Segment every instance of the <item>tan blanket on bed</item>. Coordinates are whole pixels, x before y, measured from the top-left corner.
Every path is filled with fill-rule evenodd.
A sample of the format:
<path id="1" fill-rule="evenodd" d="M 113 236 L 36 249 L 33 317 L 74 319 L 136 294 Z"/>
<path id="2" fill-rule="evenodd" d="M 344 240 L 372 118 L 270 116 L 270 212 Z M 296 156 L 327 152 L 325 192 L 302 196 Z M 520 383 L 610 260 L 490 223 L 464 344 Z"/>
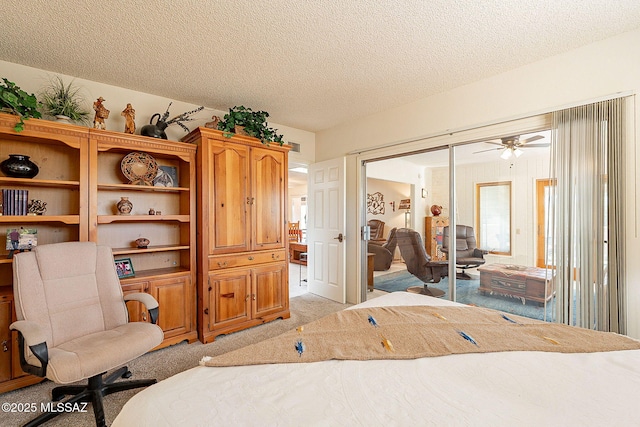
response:
<path id="1" fill-rule="evenodd" d="M 406 359 L 454 354 L 508 351 L 542 351 L 572 353 L 640 349 L 640 342 L 621 335 L 544 322 L 477 307 L 445 307 L 412 306 L 408 307 L 381 307 L 346 310 L 331 314 L 297 329 L 273 338 L 212 358 L 205 357 L 199 364 L 207 366 L 228 366 L 279 363 L 312 362 L 334 359 L 343 360 Z"/>

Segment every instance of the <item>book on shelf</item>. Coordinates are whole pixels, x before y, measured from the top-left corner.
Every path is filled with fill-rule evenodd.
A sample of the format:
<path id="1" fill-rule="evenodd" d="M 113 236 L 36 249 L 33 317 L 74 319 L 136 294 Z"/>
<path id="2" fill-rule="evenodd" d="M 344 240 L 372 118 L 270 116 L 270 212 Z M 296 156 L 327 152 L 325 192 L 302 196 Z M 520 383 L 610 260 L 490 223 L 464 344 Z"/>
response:
<path id="1" fill-rule="evenodd" d="M 7 215 L 14 216 L 27 215 L 28 211 L 27 207 L 28 203 L 28 190 L 6 189 L 2 189 L 2 214 Z"/>

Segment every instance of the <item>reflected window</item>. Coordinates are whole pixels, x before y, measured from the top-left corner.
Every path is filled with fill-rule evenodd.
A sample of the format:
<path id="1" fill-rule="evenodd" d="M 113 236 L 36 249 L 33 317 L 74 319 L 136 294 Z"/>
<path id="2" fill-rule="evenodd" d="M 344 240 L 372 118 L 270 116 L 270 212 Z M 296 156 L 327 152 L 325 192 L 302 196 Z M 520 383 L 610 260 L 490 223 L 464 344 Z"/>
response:
<path id="1" fill-rule="evenodd" d="M 477 217 L 476 231 L 478 242 L 478 247 L 489 250 L 491 253 L 503 255 L 511 255 L 511 182 L 491 182 L 476 184 L 476 205 Z"/>

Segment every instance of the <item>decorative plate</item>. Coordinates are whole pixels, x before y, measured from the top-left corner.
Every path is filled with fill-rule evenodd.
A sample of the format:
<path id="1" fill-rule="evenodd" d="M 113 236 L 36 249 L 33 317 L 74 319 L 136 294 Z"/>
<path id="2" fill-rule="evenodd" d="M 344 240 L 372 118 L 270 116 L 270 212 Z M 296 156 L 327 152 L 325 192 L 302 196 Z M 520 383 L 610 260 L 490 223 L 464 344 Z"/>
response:
<path id="1" fill-rule="evenodd" d="M 130 180 L 130 184 L 139 185 L 145 185 L 152 186 L 158 170 L 158 166 L 156 160 L 149 154 L 141 152 L 132 152 L 124 157 L 121 162 L 121 170 L 125 177 Z"/>

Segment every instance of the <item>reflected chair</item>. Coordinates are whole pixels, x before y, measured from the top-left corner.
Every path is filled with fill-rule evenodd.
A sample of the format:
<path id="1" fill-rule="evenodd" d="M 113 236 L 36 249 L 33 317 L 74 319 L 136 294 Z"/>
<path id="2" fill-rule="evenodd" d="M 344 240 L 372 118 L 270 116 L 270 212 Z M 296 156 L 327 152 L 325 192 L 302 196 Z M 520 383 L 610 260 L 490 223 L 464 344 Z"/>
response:
<path id="1" fill-rule="evenodd" d="M 392 228 L 386 241 L 382 245 L 372 242 L 368 242 L 367 249 L 368 253 L 374 253 L 374 271 L 385 271 L 389 269 L 393 261 L 394 255 L 397 245 L 397 241 L 396 237 L 397 227 Z"/>
<path id="2" fill-rule="evenodd" d="M 289 241 L 298 242 L 302 241 L 302 230 L 301 230 L 299 225 L 299 221 L 297 222 L 289 222 L 288 225 L 288 231 Z"/>
<path id="3" fill-rule="evenodd" d="M 456 273 L 456 278 L 466 280 L 472 279 L 465 271 L 467 269 L 476 268 L 485 263 L 484 255 L 489 251 L 477 248 L 474 229 L 472 227 L 463 225 L 456 225 L 456 266 L 463 271 Z M 443 232 L 443 239 L 442 252 L 448 255 L 449 251 L 449 242 L 450 226 L 445 226 Z"/>
<path id="4" fill-rule="evenodd" d="M 414 230 L 406 228 L 399 228 L 396 233 L 396 240 L 402 256 L 406 264 L 408 271 L 423 282 L 425 286 L 416 286 L 408 288 L 407 292 L 419 293 L 430 296 L 439 297 L 444 296 L 444 291 L 434 288 L 428 288 L 428 283 L 438 283 L 444 277 L 448 275 L 448 261 L 432 261 L 430 257 L 426 252 L 424 244 L 420 234 Z"/>
<path id="5" fill-rule="evenodd" d="M 66 242 L 39 246 L 32 251 L 15 255 L 13 262 L 13 285 L 17 320 L 9 328 L 17 331 L 21 366 L 25 372 L 48 379 L 61 385 L 52 390 L 52 401 L 60 401 L 66 396 L 72 396 L 52 408 L 91 401 L 97 426 L 106 425 L 102 396 L 121 391 L 155 384 L 156 379 L 113 382 L 120 378 L 129 378 L 132 374 L 124 364 L 142 355 L 160 344 L 165 336 L 158 325 L 145 322 L 128 322 L 127 300 L 135 300 L 145 304 L 154 324 L 158 316 L 158 303 L 150 294 L 134 293 L 124 296 L 116 271 L 111 249 L 91 242 Z M 38 425 L 64 413 L 55 411 L 43 413 L 26 425 Z M 89 382 L 84 385 L 67 385 L 85 379 Z M 116 370 L 104 379 L 104 374 L 112 369 Z"/>
<path id="6" fill-rule="evenodd" d="M 373 219 L 366 222 L 370 229 L 370 240 L 368 241 L 375 243 L 382 244 L 386 241 L 384 235 L 384 230 L 385 222 L 377 219 Z"/>

